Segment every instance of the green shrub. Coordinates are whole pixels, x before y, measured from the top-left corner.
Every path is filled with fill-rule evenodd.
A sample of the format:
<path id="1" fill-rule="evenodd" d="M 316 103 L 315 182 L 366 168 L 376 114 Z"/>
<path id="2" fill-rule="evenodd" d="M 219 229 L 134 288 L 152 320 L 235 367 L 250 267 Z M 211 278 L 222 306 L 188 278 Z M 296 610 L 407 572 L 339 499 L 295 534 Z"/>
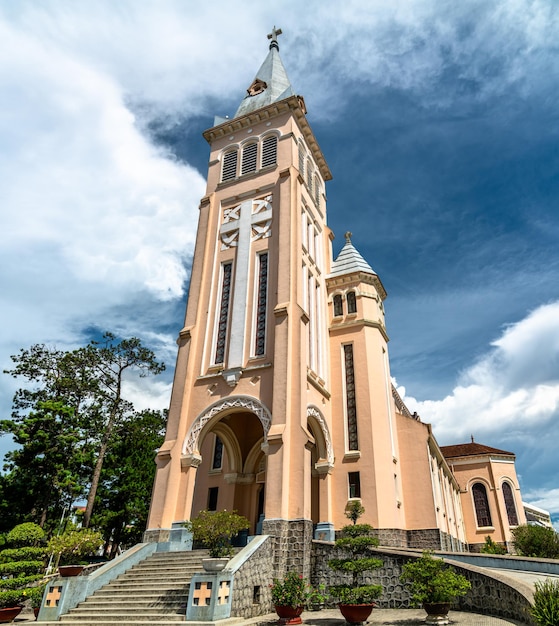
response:
<path id="1" fill-rule="evenodd" d="M 344 551 L 348 556 L 328 560 L 329 567 L 340 572 L 351 574 L 351 583 L 335 585 L 329 588 L 330 594 L 342 604 L 371 604 L 382 594 L 382 586 L 375 584 L 363 585 L 363 573 L 383 566 L 383 560 L 370 556 L 370 548 L 378 546 L 378 540 L 372 535 L 373 527 L 367 524 L 354 524 L 342 527 L 341 536 L 335 541 L 336 547 Z"/>
<path id="2" fill-rule="evenodd" d="M 35 547 L 27 546 L 25 547 L 7 549 L 0 551 L 0 563 L 4 563 L 17 560 L 39 560 L 44 558 L 46 553 L 46 547 Z"/>
<path id="3" fill-rule="evenodd" d="M 471 588 L 469 581 L 462 575 L 457 573 L 452 567 L 448 566 L 440 558 L 434 558 L 429 552 L 424 552 L 421 558 L 409 561 L 402 566 L 402 574 L 400 578 L 401 582 L 410 581 L 413 602 L 419 605 L 426 603 L 442 603 L 451 602 L 457 597 L 465 595 Z"/>
<path id="4" fill-rule="evenodd" d="M 34 523 L 29 522 L 27 523 L 23 523 L 16 526 L 8 533 L 7 538 L 8 544 L 18 547 L 25 546 L 36 546 L 44 539 L 45 534 L 42 528 L 38 525 Z"/>
<path id="5" fill-rule="evenodd" d="M 184 524 L 187 529 L 192 532 L 194 541 L 201 543 L 204 547 L 208 548 L 210 557 L 216 558 L 230 556 L 233 552 L 233 548 L 231 544 L 231 539 L 241 531 L 250 528 L 250 522 L 244 517 L 237 514 L 236 511 L 211 511 L 203 510 L 194 518 Z"/>
<path id="6" fill-rule="evenodd" d="M 503 555 L 508 553 L 505 547 L 501 545 L 494 542 L 490 536 L 486 536 L 484 545 L 481 549 L 481 552 L 486 554 Z"/>
<path id="7" fill-rule="evenodd" d="M 41 584 L 36 586 L 25 589 L 24 592 L 25 598 L 29 600 L 32 608 L 40 608 L 42 600 L 46 586 L 46 584 Z"/>
<path id="8" fill-rule="evenodd" d="M 559 623 L 559 580 L 554 580 L 548 579 L 544 581 L 535 583 L 534 604 L 531 611 L 532 615 L 539 626 L 557 626 Z"/>
<path id="9" fill-rule="evenodd" d="M 94 555 L 104 542 L 99 532 L 88 529 L 66 531 L 60 535 L 51 538 L 47 545 L 47 552 L 55 554 L 57 558 L 57 564 L 78 564 L 85 557 Z"/>
<path id="10" fill-rule="evenodd" d="M 0 564 L 0 576 L 13 576 L 37 574 L 44 569 L 44 563 L 41 561 L 14 561 Z"/>
<path id="11" fill-rule="evenodd" d="M 557 533 L 553 528 L 531 525 L 521 525 L 512 530 L 514 547 L 518 554 L 531 557 L 557 559 L 559 558 L 559 537 Z"/>
<path id="12" fill-rule="evenodd" d="M 296 608 L 305 605 L 309 595 L 309 584 L 303 577 L 296 572 L 291 571 L 287 573 L 282 582 L 278 579 L 274 578 L 271 590 L 273 604 L 277 606 L 291 607 Z"/>
<path id="13" fill-rule="evenodd" d="M 18 605 L 23 602 L 25 598 L 22 590 L 7 590 L 3 591 L 0 591 L 0 608 L 14 607 Z"/>
<path id="14" fill-rule="evenodd" d="M 32 583 L 37 581 L 43 578 L 43 574 L 34 574 L 32 575 L 27 575 L 19 576 L 14 578 L 10 578 L 0 579 L 0 590 L 17 589 L 21 589 Z"/>

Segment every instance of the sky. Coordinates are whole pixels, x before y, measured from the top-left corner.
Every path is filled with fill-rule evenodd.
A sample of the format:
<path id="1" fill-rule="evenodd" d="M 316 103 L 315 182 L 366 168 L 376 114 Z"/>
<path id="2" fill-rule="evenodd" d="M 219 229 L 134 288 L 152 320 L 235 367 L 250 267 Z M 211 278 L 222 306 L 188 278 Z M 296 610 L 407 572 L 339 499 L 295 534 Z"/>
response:
<path id="1" fill-rule="evenodd" d="M 165 408 L 169 400 L 178 331 L 182 326 L 200 197 L 204 194 L 209 149 L 201 133 L 213 125 L 214 115 L 233 115 L 268 51 L 267 32 L 281 26 L 280 54 L 295 90 L 305 97 L 309 120 L 334 177 L 327 185 L 328 221 L 335 234 L 334 252 L 341 250 L 346 230 L 353 232 L 352 242 L 379 275 L 389 295 L 385 303 L 392 376 L 408 407 L 432 425 L 440 445 L 475 441 L 514 452 L 524 500 L 551 511 L 559 527 L 559 465 L 555 448 L 559 437 L 559 56 L 559 4 L 554 0 L 360 0 L 239 2 L 174 0 L 0 1 L 0 328 L 0 368 L 10 367 L 10 355 L 37 342 L 70 350 L 104 330 L 140 338 L 169 366 L 164 377 L 145 379 L 130 391 L 138 407 Z M 18 381 L 0 374 L 0 408 L 7 417 Z M 11 447 L 7 437 L 0 440 L 0 455 Z"/>

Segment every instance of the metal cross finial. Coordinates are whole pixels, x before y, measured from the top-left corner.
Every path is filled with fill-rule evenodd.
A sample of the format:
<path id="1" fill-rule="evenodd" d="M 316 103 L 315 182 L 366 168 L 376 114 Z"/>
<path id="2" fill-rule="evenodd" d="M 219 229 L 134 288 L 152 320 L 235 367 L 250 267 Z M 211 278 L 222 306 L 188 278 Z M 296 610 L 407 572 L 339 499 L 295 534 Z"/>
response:
<path id="1" fill-rule="evenodd" d="M 352 233 L 349 231 L 348 230 L 345 234 L 345 238 L 347 243 L 351 243 L 351 239 Z"/>
<path id="2" fill-rule="evenodd" d="M 271 42 L 269 47 L 271 50 L 274 46 L 279 52 L 279 45 L 278 47 L 277 37 L 282 34 L 282 30 L 280 28 L 276 30 L 275 24 L 274 26 L 271 33 L 267 35 L 267 38 L 271 40 Z"/>

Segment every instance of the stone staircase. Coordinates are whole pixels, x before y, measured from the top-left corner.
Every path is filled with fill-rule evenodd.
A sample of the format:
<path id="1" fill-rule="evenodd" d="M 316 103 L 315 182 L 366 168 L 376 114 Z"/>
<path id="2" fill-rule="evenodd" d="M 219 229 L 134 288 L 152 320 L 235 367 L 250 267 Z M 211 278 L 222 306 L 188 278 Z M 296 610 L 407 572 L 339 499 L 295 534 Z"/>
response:
<path id="1" fill-rule="evenodd" d="M 97 591 L 69 612 L 61 616 L 59 622 L 39 622 L 43 626 L 138 626 L 143 625 L 176 626 L 177 622 L 184 622 L 190 583 L 193 573 L 202 571 L 201 559 L 208 556 L 207 551 L 196 550 L 187 552 L 169 552 L 155 553 Z"/>

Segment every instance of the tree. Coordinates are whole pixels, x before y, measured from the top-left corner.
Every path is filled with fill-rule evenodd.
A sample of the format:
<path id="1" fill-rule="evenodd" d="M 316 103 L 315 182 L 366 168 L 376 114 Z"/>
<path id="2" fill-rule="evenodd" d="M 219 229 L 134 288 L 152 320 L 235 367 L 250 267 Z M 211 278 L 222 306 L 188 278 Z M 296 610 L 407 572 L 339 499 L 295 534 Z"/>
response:
<path id="1" fill-rule="evenodd" d="M 514 548 L 520 555 L 541 558 L 548 558 L 555 559 L 559 558 L 559 536 L 556 531 L 552 528 L 533 525 L 521 525 L 512 530 Z"/>
<path id="2" fill-rule="evenodd" d="M 155 450 L 160 447 L 164 438 L 165 412 L 145 410 L 137 414 L 133 420 L 119 428 L 115 435 L 115 439 L 106 457 L 101 481 L 98 489 L 93 524 L 102 530 L 109 558 L 115 556 L 120 545 L 132 545 L 140 541 L 147 522 L 151 493 L 156 467 L 153 459 Z"/>
<path id="3" fill-rule="evenodd" d="M 92 341 L 86 346 L 70 351 L 62 351 L 38 344 L 11 357 L 15 367 L 5 372 L 16 378 L 23 378 L 27 385 L 17 390 L 14 397 L 12 419 L 0 422 L 0 431 L 13 434 L 23 447 L 7 459 L 15 480 L 28 479 L 36 472 L 34 480 L 49 484 L 52 480 L 57 487 L 58 498 L 38 498 L 37 503 L 41 508 L 40 518 L 43 525 L 55 499 L 59 506 L 76 496 L 87 493 L 87 504 L 83 522 L 86 528 L 89 524 L 105 458 L 119 426 L 132 421 L 137 415 L 132 404 L 124 396 L 123 385 L 129 377 L 157 374 L 163 371 L 165 366 L 156 360 L 154 353 L 142 345 L 138 338 L 118 339 L 111 333 L 105 333 L 100 342 Z M 62 447 L 55 443 L 62 432 L 68 433 L 65 466 L 59 463 Z M 35 434 L 39 439 L 40 445 L 34 444 Z"/>

